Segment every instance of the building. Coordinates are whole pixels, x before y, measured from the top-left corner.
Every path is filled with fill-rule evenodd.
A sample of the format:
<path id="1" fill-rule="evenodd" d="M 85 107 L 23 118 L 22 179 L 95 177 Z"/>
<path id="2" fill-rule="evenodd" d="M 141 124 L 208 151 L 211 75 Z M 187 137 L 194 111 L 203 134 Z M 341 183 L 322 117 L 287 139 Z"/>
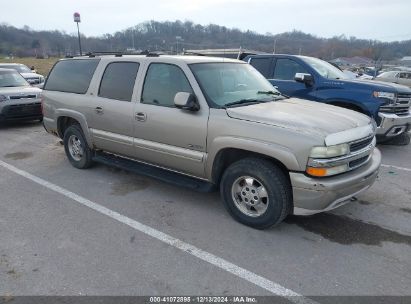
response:
<path id="1" fill-rule="evenodd" d="M 411 56 L 407 56 L 403 57 L 403 58 L 399 60 L 399 64 L 403 66 L 411 67 Z"/>

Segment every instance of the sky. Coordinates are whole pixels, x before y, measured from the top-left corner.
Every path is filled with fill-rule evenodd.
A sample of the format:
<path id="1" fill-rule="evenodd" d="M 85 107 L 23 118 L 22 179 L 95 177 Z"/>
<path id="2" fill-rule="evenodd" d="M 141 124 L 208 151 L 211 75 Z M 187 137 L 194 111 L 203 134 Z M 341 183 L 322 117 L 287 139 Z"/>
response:
<path id="1" fill-rule="evenodd" d="M 74 11 L 81 14 L 80 32 L 87 36 L 97 36 L 122 30 L 148 20 L 165 21 L 186 20 L 205 25 L 212 23 L 231 28 L 238 28 L 242 30 L 250 30 L 263 34 L 270 33 L 274 34 L 297 30 L 327 38 L 344 34 L 348 37 L 354 36 L 358 38 L 373 39 L 384 41 L 405 40 L 411 39 L 411 0 L 250 0 L 95 0 L 38 0 L 34 1 L 22 0 L 0 0 L 0 23 L 6 23 L 20 28 L 26 25 L 35 30 L 63 30 L 70 34 L 76 32 L 76 28 L 73 18 Z"/>

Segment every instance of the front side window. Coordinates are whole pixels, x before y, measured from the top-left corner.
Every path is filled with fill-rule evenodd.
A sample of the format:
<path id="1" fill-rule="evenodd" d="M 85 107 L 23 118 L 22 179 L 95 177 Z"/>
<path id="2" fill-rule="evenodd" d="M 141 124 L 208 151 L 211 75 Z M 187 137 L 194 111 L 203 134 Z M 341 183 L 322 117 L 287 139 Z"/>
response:
<path id="1" fill-rule="evenodd" d="M 244 63 L 199 63 L 197 64 L 191 64 L 190 67 L 194 75 L 201 87 L 204 95 L 205 95 L 210 106 L 216 108 L 226 107 L 234 103 L 261 102 L 272 101 L 274 96 L 280 97 L 280 93 L 255 69 L 251 65 Z"/>
<path id="2" fill-rule="evenodd" d="M 99 59 L 71 59 L 69 60 L 63 60 L 58 62 L 54 67 L 50 73 L 44 88 L 44 90 L 66 92 L 70 93 L 85 94 L 87 91 L 89 86 L 95 70 L 99 62 Z"/>
<path id="3" fill-rule="evenodd" d="M 287 59 L 277 59 L 275 67 L 273 79 L 286 80 L 294 80 L 296 72 L 297 73 L 308 73 L 305 68 L 298 63 L 293 60 Z"/>
<path id="4" fill-rule="evenodd" d="M 108 64 L 102 78 L 100 86 L 98 96 L 123 101 L 131 101 L 134 86 L 139 66 L 139 64 L 134 62 L 115 62 Z"/>
<path id="5" fill-rule="evenodd" d="M 149 67 L 146 75 L 143 90 L 141 101 L 142 103 L 163 106 L 170 107 L 174 107 L 174 97 L 179 92 L 183 92 L 194 93 L 183 71 L 177 66 L 171 64 L 157 63 L 152 63 Z"/>

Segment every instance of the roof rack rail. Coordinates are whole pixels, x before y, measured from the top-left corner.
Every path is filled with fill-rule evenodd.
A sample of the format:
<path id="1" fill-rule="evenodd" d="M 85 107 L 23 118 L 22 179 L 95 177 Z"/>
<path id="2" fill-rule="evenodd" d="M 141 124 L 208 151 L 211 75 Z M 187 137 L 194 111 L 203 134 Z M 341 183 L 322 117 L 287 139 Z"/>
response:
<path id="1" fill-rule="evenodd" d="M 124 55 L 145 55 L 148 57 L 157 57 L 160 55 L 156 53 L 152 53 L 147 50 L 140 52 L 137 53 L 133 52 L 126 52 L 116 51 L 118 52 L 110 51 L 95 51 L 86 53 L 84 56 L 93 57 L 95 57 L 101 55 L 113 55 L 116 57 L 121 57 Z"/>

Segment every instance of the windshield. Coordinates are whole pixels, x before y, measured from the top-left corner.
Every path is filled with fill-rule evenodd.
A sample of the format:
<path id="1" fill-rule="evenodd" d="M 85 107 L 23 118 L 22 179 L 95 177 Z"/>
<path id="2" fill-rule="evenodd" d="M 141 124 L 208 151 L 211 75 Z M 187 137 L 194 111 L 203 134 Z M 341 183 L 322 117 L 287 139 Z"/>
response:
<path id="1" fill-rule="evenodd" d="M 262 102 L 273 101 L 274 99 L 283 98 L 279 92 L 256 70 L 251 65 L 244 63 L 199 63 L 197 64 L 191 64 L 190 67 L 201 87 L 211 107 L 221 108 L 233 104 L 245 104 L 253 102 Z"/>
<path id="2" fill-rule="evenodd" d="M 399 72 L 394 71 L 396 72 L 388 71 L 390 72 L 385 72 L 380 74 L 380 75 L 377 76 L 377 78 L 391 78 L 395 77 L 395 75 Z"/>
<path id="3" fill-rule="evenodd" d="M 324 78 L 333 79 L 347 79 L 348 77 L 340 70 L 329 63 L 320 59 L 308 57 L 305 57 L 301 59 L 306 62 L 309 65 Z"/>
<path id="4" fill-rule="evenodd" d="M 26 66 L 24 65 L 2 65 L 0 68 L 4 68 L 11 69 L 15 70 L 20 73 L 29 73 L 33 72 Z"/>
<path id="5" fill-rule="evenodd" d="M 0 87 L 16 87 L 27 86 L 29 85 L 23 77 L 18 73 L 14 71 L 0 71 Z"/>

